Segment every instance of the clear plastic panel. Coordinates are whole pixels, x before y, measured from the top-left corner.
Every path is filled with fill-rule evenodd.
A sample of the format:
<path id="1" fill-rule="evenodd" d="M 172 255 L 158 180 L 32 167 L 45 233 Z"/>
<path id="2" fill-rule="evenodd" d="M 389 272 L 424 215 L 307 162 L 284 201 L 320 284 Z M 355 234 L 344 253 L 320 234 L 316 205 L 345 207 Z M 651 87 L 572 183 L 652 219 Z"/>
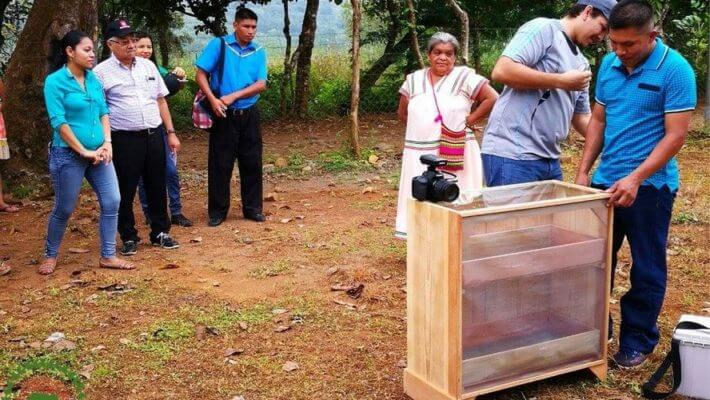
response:
<path id="1" fill-rule="evenodd" d="M 478 388 L 581 361 L 599 359 L 602 355 L 606 278 L 605 273 L 607 221 L 607 210 L 602 200 L 592 202 L 511 213 L 507 218 L 469 217 L 464 222 L 462 325 L 462 381 L 464 389 L 474 387 Z"/>
<path id="2" fill-rule="evenodd" d="M 540 201 L 570 198 L 598 193 L 598 191 L 589 188 L 579 187 L 578 188 L 554 181 L 548 181 L 541 183 L 530 183 L 515 185 L 487 188 L 483 190 L 481 195 L 469 203 L 456 205 L 446 204 L 446 206 L 459 211 L 465 210 L 480 209 L 520 204 Z"/>

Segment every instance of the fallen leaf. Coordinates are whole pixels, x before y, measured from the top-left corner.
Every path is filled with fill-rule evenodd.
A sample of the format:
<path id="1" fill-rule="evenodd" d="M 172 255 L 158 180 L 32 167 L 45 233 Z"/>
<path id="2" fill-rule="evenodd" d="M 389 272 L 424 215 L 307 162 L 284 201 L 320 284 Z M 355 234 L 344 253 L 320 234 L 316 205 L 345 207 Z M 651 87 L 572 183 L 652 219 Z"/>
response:
<path id="1" fill-rule="evenodd" d="M 291 326 L 283 325 L 279 326 L 273 331 L 279 333 L 285 332 L 291 329 Z"/>
<path id="2" fill-rule="evenodd" d="M 371 186 L 367 186 L 369 187 L 365 187 L 362 191 L 362 194 L 373 193 L 374 193 L 374 188 Z"/>
<path id="3" fill-rule="evenodd" d="M 373 165 L 376 164 L 379 159 L 378 155 L 372 154 L 368 157 L 368 162 Z"/>
<path id="4" fill-rule="evenodd" d="M 231 399 L 229 400 L 245 400 L 244 396 L 240 395 L 236 395 L 238 396 L 235 396 Z"/>
<path id="5" fill-rule="evenodd" d="M 276 193 L 269 193 L 264 197 L 264 201 L 267 202 L 273 202 L 278 201 L 278 197 Z"/>
<path id="6" fill-rule="evenodd" d="M 65 339 L 65 334 L 61 332 L 54 332 L 45 339 L 44 341 L 50 343 L 56 343 L 60 341 Z"/>
<path id="7" fill-rule="evenodd" d="M 57 351 L 69 350 L 73 350 L 77 347 L 75 343 L 75 342 L 68 340 L 64 339 L 59 341 L 52 346 L 53 349 Z"/>
<path id="8" fill-rule="evenodd" d="M 25 337 L 16 337 L 8 340 L 8 342 L 14 343 L 15 342 L 21 342 L 25 340 L 27 338 Z"/>
<path id="9" fill-rule="evenodd" d="M 296 363 L 291 361 L 287 361 L 283 366 L 282 369 L 287 372 L 291 372 L 296 370 L 299 369 L 299 365 Z"/>
<path id="10" fill-rule="evenodd" d="M 169 264 L 167 264 L 159 269 L 163 270 L 176 269 L 180 268 L 179 265 L 171 263 Z"/>
<path id="11" fill-rule="evenodd" d="M 285 218 L 280 220 L 281 223 L 284 224 L 291 222 L 293 220 L 290 218 Z"/>
<path id="12" fill-rule="evenodd" d="M 331 286 L 331 291 L 347 291 L 355 288 L 357 286 L 352 285 L 336 284 Z"/>
<path id="13" fill-rule="evenodd" d="M 88 380 L 91 378 L 91 374 L 93 371 L 95 367 L 93 364 L 88 364 L 81 368 L 81 369 L 78 374 Z"/>
<path id="14" fill-rule="evenodd" d="M 354 299 L 358 299 L 361 296 L 365 286 L 364 284 L 359 284 L 359 285 L 353 288 L 346 290 L 346 294 L 350 297 Z"/>
<path id="15" fill-rule="evenodd" d="M 212 283 L 212 286 L 215 287 L 219 287 L 221 284 L 222 283 L 216 281 Z"/>
<path id="16" fill-rule="evenodd" d="M 229 348 L 225 350 L 224 355 L 225 357 L 229 357 L 237 355 L 240 355 L 244 353 L 244 351 L 243 349 L 239 349 Z"/>
<path id="17" fill-rule="evenodd" d="M 384 275 L 383 278 L 383 280 L 388 280 L 392 278 L 392 276 L 390 275 Z"/>
<path id="18" fill-rule="evenodd" d="M 128 345 L 132 342 L 129 339 L 125 338 L 121 338 L 120 340 L 119 338 L 119 343 L 120 343 L 124 345 Z"/>
<path id="19" fill-rule="evenodd" d="M 295 217 L 298 220 L 304 220 L 305 218 L 305 216 L 301 215 L 299 215 Z"/>
<path id="20" fill-rule="evenodd" d="M 71 253 L 78 254 L 82 254 L 87 253 L 91 250 L 79 248 L 70 248 L 67 250 Z"/>
<path id="21" fill-rule="evenodd" d="M 346 307 L 353 310 L 356 309 L 356 305 L 352 303 L 342 301 L 335 299 L 337 300 L 333 300 L 334 302 L 335 303 Z"/>
<path id="22" fill-rule="evenodd" d="M 199 243 L 203 241 L 203 238 L 200 236 L 196 237 L 195 237 L 191 239 L 190 240 L 191 243 Z"/>
<path id="23" fill-rule="evenodd" d="M 98 345 L 90 350 L 92 353 L 96 353 L 106 349 L 106 346 L 102 345 Z"/>
<path id="24" fill-rule="evenodd" d="M 333 275 L 339 271 L 339 269 L 336 265 L 336 267 L 332 267 L 327 270 L 326 273 L 326 274 L 330 276 Z"/>

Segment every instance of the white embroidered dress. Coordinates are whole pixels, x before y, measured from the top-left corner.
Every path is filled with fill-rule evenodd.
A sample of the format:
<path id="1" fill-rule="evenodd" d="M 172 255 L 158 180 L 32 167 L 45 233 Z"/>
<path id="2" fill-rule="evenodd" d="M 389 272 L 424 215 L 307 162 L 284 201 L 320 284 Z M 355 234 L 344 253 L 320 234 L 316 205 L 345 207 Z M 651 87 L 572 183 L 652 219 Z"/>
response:
<path id="1" fill-rule="evenodd" d="M 436 96 L 443 120 L 447 127 L 455 131 L 463 130 L 475 98 L 487 80 L 479 75 L 471 68 L 464 66 L 457 66 L 448 74 L 440 79 L 433 88 L 428 77 L 428 68 L 422 69 L 408 75 L 400 90 L 400 94 L 408 98 L 408 114 L 400 180 L 395 237 L 406 238 L 407 226 L 407 199 L 411 197 L 411 182 L 414 177 L 422 174 L 427 168 L 419 159 L 421 155 L 430 154 L 438 155 L 439 141 L 441 133 L 441 122 L 437 121 L 438 112 L 432 93 L 436 89 Z M 471 202 L 475 197 L 479 196 L 482 188 L 482 165 L 480 149 L 473 133 L 468 128 L 464 150 L 464 168 L 456 172 L 460 189 L 460 195 L 455 204 L 463 204 Z"/>

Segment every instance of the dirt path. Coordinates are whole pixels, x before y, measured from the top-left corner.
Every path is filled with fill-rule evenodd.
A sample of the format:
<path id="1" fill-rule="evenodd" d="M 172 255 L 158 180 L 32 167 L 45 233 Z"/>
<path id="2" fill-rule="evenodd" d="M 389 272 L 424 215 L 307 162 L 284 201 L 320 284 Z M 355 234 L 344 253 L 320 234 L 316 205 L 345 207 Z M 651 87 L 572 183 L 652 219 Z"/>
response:
<path id="1" fill-rule="evenodd" d="M 241 394 L 246 399 L 402 399 L 401 372 L 406 354 L 405 243 L 392 238 L 403 127 L 391 118 L 370 117 L 363 128 L 365 149 L 379 157 L 375 166 L 343 157 L 342 146 L 346 125 L 341 119 L 304 124 L 273 124 L 265 127 L 266 192 L 270 201 L 264 203 L 268 221 L 260 225 L 241 219 L 237 186 L 232 187 L 232 210 L 226 223 L 216 228 L 206 227 L 206 136 L 198 131 L 184 136 L 180 161 L 184 213 L 195 222 L 194 228 L 172 228 L 182 247 L 168 252 L 143 245 L 132 259 L 141 268 L 129 272 L 98 270 L 97 205 L 90 190 L 84 191 L 64 239 L 57 272 L 48 278 L 34 273 L 41 254 L 51 200 L 33 201 L 16 215 L 0 214 L 0 255 L 8 257 L 17 269 L 0 281 L 0 378 L 22 361 L 45 353 L 78 369 L 90 369 L 87 390 L 90 399 L 230 399 Z M 684 187 L 678 199 L 671 236 L 672 258 L 671 287 L 661 323 L 666 347 L 669 330 L 680 311 L 700 312 L 710 297 L 707 281 L 708 253 L 708 139 L 690 143 L 681 159 Z M 596 398 L 634 398 L 639 383 L 650 371 L 651 367 L 636 373 L 613 372 L 608 383 L 598 384 L 583 372 L 491 396 L 499 399 L 520 398 L 520 393 L 541 399 Z M 41 342 L 54 331 L 61 331 L 77 348 L 63 351 L 41 347 Z M 330 289 L 333 284 L 365 284 L 363 295 L 356 299 Z M 579 144 L 567 149 L 566 177 L 579 155 Z M 286 362 L 298 363 L 298 369 L 283 371 Z M 627 263 L 619 270 L 622 279 L 629 274 Z M 147 238 L 147 227 L 139 225 L 140 236 Z M 143 222 L 142 212 L 136 207 L 137 221 Z"/>

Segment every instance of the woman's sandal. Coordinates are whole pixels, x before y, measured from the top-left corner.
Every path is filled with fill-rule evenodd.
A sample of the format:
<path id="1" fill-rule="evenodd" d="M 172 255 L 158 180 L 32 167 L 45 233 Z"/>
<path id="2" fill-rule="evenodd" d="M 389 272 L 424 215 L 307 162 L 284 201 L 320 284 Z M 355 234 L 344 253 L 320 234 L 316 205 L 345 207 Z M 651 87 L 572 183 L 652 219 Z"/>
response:
<path id="1" fill-rule="evenodd" d="M 56 267 L 56 260 L 53 260 L 45 259 L 45 261 L 40 265 L 38 269 L 38 273 L 42 275 L 49 275 L 53 273 L 55 271 Z"/>
<path id="2" fill-rule="evenodd" d="M 6 275 L 11 272 L 12 268 L 11 266 L 4 261 L 3 261 L 1 262 L 0 263 L 0 276 L 2 276 Z"/>
<path id="3" fill-rule="evenodd" d="M 119 260 L 119 264 L 108 264 L 104 262 L 100 261 L 99 262 L 99 267 L 102 268 L 110 269 L 123 270 L 131 270 L 136 269 L 136 265 L 132 263 L 124 260 Z"/>

